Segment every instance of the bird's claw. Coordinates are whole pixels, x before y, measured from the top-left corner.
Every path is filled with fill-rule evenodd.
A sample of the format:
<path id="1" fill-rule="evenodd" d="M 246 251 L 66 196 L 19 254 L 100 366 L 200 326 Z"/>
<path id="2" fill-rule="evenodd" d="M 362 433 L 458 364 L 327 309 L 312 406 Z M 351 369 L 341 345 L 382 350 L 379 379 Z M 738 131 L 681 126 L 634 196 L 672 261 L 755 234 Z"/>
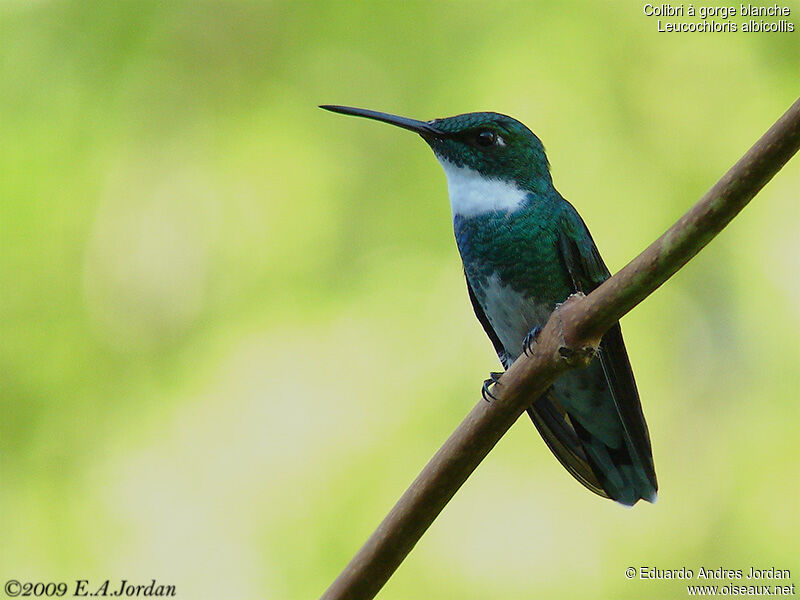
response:
<path id="1" fill-rule="evenodd" d="M 490 386 L 494 384 L 499 384 L 499 377 L 504 373 L 500 372 L 490 372 L 490 377 L 483 382 L 481 393 L 482 397 L 486 402 L 490 402 L 497 399 L 491 392 L 489 389 Z"/>
<path id="2" fill-rule="evenodd" d="M 522 348 L 523 352 L 526 356 L 531 356 L 533 352 L 533 344 L 537 341 L 538 337 L 542 330 L 542 328 L 538 326 L 532 328 L 523 340 L 522 344 Z"/>

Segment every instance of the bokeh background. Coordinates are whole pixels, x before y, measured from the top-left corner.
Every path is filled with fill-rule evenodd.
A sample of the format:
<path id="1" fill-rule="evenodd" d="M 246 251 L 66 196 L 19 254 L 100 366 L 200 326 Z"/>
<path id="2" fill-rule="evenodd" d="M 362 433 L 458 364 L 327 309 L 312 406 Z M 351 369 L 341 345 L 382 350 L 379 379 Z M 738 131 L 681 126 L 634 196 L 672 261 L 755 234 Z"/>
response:
<path id="1" fill-rule="evenodd" d="M 428 459 L 478 399 L 480 383 L 498 362 L 470 308 L 451 229 L 444 175 L 423 142 L 409 132 L 320 111 L 319 103 L 351 104 L 426 119 L 476 110 L 504 111 L 528 124 L 546 143 L 556 186 L 583 214 L 612 272 L 620 268 L 682 214 L 798 96 L 800 33 L 664 34 L 637 2 L 4 2 L 0 11 L 0 580 L 157 582 L 176 586 L 179 598 L 315 598 L 327 587 Z M 658 503 L 627 509 L 589 494 L 559 466 L 526 418 L 515 426 L 462 489 L 381 593 L 381 598 L 682 598 L 684 582 L 626 580 L 625 567 L 785 568 L 800 580 L 799 344 L 800 310 L 800 159 L 795 158 L 710 247 L 622 322 L 650 428 L 661 489 Z"/>

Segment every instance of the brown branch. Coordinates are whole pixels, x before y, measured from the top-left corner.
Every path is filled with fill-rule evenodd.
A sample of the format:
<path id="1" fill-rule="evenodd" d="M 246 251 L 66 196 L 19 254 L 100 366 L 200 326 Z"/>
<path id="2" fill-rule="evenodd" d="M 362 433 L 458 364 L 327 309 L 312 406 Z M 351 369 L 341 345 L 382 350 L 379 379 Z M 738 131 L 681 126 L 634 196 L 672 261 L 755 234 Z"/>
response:
<path id="1" fill-rule="evenodd" d="M 521 356 L 502 377 L 493 391 L 497 399 L 490 404 L 481 399 L 430 461 L 345 569 L 322 596 L 322 600 L 369 599 L 375 596 L 459 488 L 525 409 L 567 369 L 588 365 L 604 332 L 669 278 L 706 245 L 794 155 L 800 146 L 800 102 L 799 98 L 789 109 L 695 206 L 633 261 L 587 296 L 575 295 L 554 311 L 539 337 L 533 357 Z"/>

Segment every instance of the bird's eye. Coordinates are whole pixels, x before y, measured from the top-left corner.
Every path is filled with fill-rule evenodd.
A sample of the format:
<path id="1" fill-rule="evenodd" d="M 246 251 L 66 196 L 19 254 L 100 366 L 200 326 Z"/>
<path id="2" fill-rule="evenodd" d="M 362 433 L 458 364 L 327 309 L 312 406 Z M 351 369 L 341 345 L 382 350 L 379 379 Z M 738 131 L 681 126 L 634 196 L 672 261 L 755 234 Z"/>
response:
<path id="1" fill-rule="evenodd" d="M 477 145 L 484 147 L 489 147 L 493 145 L 497 142 L 497 136 L 493 131 L 484 129 L 479 131 L 476 136 L 475 141 Z"/>

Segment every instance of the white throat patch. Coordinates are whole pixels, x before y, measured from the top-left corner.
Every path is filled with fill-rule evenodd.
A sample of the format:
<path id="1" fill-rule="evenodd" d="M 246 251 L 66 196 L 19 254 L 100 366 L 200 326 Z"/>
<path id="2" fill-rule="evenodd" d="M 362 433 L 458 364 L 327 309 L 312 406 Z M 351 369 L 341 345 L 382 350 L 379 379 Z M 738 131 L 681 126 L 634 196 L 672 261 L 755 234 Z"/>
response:
<path id="1" fill-rule="evenodd" d="M 514 211 L 524 200 L 528 193 L 514 184 L 496 179 L 489 179 L 484 177 L 476 171 L 465 167 L 459 167 L 447 160 L 436 156 L 443 167 L 448 181 L 448 190 L 453 216 L 469 217 L 495 211 Z"/>

